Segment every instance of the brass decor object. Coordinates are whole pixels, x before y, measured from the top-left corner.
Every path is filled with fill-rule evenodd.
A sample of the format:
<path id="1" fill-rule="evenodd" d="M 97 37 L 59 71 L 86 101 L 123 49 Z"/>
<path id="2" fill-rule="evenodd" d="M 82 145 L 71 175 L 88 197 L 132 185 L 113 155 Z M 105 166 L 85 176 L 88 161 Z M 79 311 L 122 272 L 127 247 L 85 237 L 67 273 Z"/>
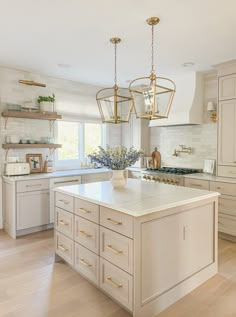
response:
<path id="1" fill-rule="evenodd" d="M 46 84 L 38 83 L 33 81 L 25 80 L 19 80 L 19 83 L 32 86 L 45 87 L 46 87 Z"/>
<path id="2" fill-rule="evenodd" d="M 152 17 L 146 20 L 147 24 L 151 26 L 152 34 L 152 41 L 151 45 L 152 49 L 151 54 L 151 73 L 149 77 L 142 77 L 135 79 L 131 81 L 129 87 L 134 103 L 134 109 L 136 113 L 136 117 L 138 118 L 151 120 L 156 119 L 168 118 L 169 113 L 173 99 L 176 89 L 175 83 L 170 79 L 162 77 L 157 77 L 154 71 L 154 26 L 158 24 L 161 20 L 157 17 Z"/>
<path id="3" fill-rule="evenodd" d="M 120 38 L 115 37 L 110 39 L 110 43 L 114 44 L 115 50 L 115 69 L 114 86 L 110 88 L 106 88 L 102 89 L 97 93 L 96 98 L 98 105 L 101 117 L 103 123 L 111 123 L 116 124 L 124 122 L 129 122 L 130 116 L 133 106 L 133 100 L 131 96 L 128 88 L 121 88 L 117 86 L 117 45 L 121 42 Z"/>

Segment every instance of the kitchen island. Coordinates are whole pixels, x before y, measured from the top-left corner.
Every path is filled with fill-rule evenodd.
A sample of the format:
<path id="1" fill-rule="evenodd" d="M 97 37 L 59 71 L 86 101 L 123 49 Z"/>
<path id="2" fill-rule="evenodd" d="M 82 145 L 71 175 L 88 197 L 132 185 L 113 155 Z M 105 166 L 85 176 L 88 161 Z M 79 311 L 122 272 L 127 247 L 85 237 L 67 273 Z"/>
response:
<path id="1" fill-rule="evenodd" d="M 57 260 L 62 258 L 77 271 L 119 303 L 135 317 L 153 317 L 217 273 L 217 247 L 218 193 L 163 184 L 152 183 L 129 179 L 125 188 L 114 190 L 109 182 L 102 182 L 61 187 L 55 189 L 55 250 Z"/>

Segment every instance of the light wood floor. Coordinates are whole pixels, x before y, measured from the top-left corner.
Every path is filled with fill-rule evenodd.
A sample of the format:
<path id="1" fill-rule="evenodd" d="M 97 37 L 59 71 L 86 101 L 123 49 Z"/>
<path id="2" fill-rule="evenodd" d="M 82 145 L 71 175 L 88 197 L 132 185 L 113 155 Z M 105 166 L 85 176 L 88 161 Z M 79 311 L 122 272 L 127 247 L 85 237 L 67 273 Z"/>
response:
<path id="1" fill-rule="evenodd" d="M 122 309 L 115 303 L 75 272 L 67 265 L 62 262 L 54 264 L 53 241 L 53 231 L 48 231 L 23 237 L 16 240 L 11 240 L 4 232 L 0 231 L 0 317 L 122 317 L 130 317 L 130 315 Z M 223 240 L 219 240 L 219 274 L 214 277 L 197 289 L 157 316 L 159 317 L 236 317 L 236 244 Z"/>

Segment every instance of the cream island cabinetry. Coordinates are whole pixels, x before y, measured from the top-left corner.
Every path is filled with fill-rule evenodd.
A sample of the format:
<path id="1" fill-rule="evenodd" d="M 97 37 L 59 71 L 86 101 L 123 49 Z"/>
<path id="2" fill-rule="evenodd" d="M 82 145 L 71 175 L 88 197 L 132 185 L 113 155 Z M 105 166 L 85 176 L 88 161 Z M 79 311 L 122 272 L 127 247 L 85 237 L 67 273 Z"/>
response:
<path id="1" fill-rule="evenodd" d="M 187 188 L 128 179 L 125 189 L 114 190 L 109 182 L 102 182 L 61 187 L 55 189 L 55 208 L 56 214 L 55 237 L 55 246 L 56 260 L 63 259 L 71 266 L 126 309 L 135 317 L 150 317 L 154 316 L 217 273 L 217 219 L 218 193 Z"/>

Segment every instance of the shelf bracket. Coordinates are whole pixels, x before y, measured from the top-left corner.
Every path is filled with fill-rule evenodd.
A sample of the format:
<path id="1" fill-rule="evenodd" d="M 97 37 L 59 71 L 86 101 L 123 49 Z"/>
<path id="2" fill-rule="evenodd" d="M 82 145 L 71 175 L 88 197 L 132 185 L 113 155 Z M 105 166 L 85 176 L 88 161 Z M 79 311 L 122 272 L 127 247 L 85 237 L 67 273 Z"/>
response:
<path id="1" fill-rule="evenodd" d="M 50 133 L 53 127 L 54 123 L 56 120 L 49 120 L 49 123 Z"/>
<path id="2" fill-rule="evenodd" d="M 57 148 L 52 148 L 54 149 L 49 149 L 50 156 L 52 156 L 54 153 L 56 149 Z"/>
<path id="3" fill-rule="evenodd" d="M 4 117 L 4 129 L 6 130 L 8 119 L 8 117 Z"/>
<path id="4" fill-rule="evenodd" d="M 7 161 L 7 157 L 8 155 L 9 149 L 6 149 L 5 152 L 5 163 Z"/>

